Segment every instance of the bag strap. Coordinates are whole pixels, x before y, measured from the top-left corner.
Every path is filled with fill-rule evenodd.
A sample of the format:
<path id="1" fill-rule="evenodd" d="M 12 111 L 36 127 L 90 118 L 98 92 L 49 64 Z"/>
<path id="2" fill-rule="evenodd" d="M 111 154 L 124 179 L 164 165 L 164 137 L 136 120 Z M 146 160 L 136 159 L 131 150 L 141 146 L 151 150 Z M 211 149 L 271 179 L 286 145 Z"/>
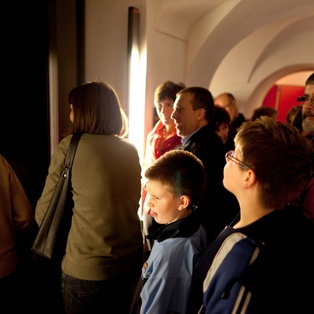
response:
<path id="1" fill-rule="evenodd" d="M 69 146 L 68 151 L 65 162 L 65 168 L 67 168 L 71 169 L 73 164 L 74 158 L 78 144 L 79 141 L 82 135 L 82 133 L 75 133 L 74 135 L 73 133 Z"/>

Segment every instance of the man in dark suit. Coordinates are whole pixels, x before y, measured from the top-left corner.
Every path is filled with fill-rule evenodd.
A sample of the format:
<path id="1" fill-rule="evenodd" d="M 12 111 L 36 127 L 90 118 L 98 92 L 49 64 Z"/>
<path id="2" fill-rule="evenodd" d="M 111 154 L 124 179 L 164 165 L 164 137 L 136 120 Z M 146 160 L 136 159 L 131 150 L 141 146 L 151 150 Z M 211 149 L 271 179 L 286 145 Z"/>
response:
<path id="1" fill-rule="evenodd" d="M 203 162 L 207 176 L 207 180 L 206 191 L 197 211 L 201 220 L 201 224 L 204 226 L 211 242 L 222 230 L 225 226 L 230 224 L 236 217 L 239 211 L 239 205 L 235 197 L 228 191 L 224 187 L 222 182 L 223 178 L 223 170 L 226 163 L 223 143 L 215 132 L 215 123 L 213 122 L 214 104 L 213 97 L 209 90 L 201 87 L 189 87 L 178 92 L 174 105 L 174 110 L 171 117 L 174 119 L 177 133 L 182 139 L 182 145 L 175 149 L 188 150 L 193 153 Z"/>

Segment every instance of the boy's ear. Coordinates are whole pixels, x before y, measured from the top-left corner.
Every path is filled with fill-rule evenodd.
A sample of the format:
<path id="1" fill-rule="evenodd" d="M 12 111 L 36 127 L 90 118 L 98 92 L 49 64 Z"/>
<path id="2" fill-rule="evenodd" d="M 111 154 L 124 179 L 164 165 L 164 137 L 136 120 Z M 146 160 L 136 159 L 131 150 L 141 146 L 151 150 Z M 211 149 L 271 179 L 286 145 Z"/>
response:
<path id="1" fill-rule="evenodd" d="M 256 181 L 257 180 L 255 172 L 251 170 L 247 170 L 249 171 L 246 171 L 246 174 L 243 181 L 243 186 L 246 188 L 252 186 Z"/>
<path id="2" fill-rule="evenodd" d="M 187 209 L 189 207 L 190 203 L 191 200 L 189 196 L 185 195 L 182 195 L 180 198 L 180 204 L 178 208 L 180 210 Z"/>

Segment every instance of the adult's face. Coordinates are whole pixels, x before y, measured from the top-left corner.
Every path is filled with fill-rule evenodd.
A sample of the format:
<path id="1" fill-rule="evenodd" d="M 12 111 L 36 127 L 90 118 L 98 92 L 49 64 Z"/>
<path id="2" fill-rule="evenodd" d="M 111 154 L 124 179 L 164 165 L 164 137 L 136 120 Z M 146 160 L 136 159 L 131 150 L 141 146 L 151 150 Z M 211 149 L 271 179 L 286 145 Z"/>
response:
<path id="1" fill-rule="evenodd" d="M 173 100 L 169 98 L 165 98 L 165 99 L 159 102 L 156 107 L 157 114 L 159 118 L 164 125 L 173 125 L 174 123 L 173 118 L 172 120 L 171 115 L 173 111 Z"/>
<path id="2" fill-rule="evenodd" d="M 200 116 L 200 110 L 205 110 L 202 108 L 194 110 L 192 105 L 193 95 L 187 91 L 186 93 L 180 94 L 176 99 L 174 103 L 172 116 L 171 116 L 174 121 L 176 129 L 177 135 L 183 138 L 198 130 L 199 126 Z"/>
<path id="3" fill-rule="evenodd" d="M 312 85 L 306 85 L 305 88 L 304 95 L 309 99 L 303 104 L 302 113 L 303 118 L 302 127 L 305 132 L 309 132 L 314 133 L 314 84 L 310 84 Z"/>
<path id="4" fill-rule="evenodd" d="M 223 95 L 216 97 L 214 101 L 215 105 L 216 105 L 225 109 L 229 114 L 231 122 L 235 120 L 237 117 L 238 113 L 237 109 L 237 105 L 236 101 L 230 101 L 228 97 L 229 96 Z"/>

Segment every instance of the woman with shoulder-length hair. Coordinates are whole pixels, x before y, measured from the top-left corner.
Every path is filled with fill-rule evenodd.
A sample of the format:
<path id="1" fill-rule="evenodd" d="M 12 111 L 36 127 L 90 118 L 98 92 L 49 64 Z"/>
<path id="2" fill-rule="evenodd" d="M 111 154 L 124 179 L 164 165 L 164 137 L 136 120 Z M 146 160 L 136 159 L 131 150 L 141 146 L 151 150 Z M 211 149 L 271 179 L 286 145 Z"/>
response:
<path id="1" fill-rule="evenodd" d="M 141 171 L 138 153 L 133 144 L 123 137 L 127 132 L 127 120 L 115 91 L 110 85 L 104 82 L 90 82 L 74 88 L 69 92 L 70 119 L 72 123 L 72 133 L 83 133 L 77 148 L 72 171 L 72 190 L 74 202 L 72 224 L 67 241 L 66 252 L 62 261 L 62 272 L 61 276 L 63 301 L 66 313 L 97 313 L 101 311 L 106 312 L 106 308 L 114 308 L 116 313 L 128 313 L 130 296 L 133 284 L 140 272 L 143 246 L 140 221 L 137 213 L 141 190 Z M 52 157 L 43 191 L 36 208 L 36 221 L 40 225 L 53 194 L 63 165 L 70 141 L 71 134 L 61 141 Z"/>

